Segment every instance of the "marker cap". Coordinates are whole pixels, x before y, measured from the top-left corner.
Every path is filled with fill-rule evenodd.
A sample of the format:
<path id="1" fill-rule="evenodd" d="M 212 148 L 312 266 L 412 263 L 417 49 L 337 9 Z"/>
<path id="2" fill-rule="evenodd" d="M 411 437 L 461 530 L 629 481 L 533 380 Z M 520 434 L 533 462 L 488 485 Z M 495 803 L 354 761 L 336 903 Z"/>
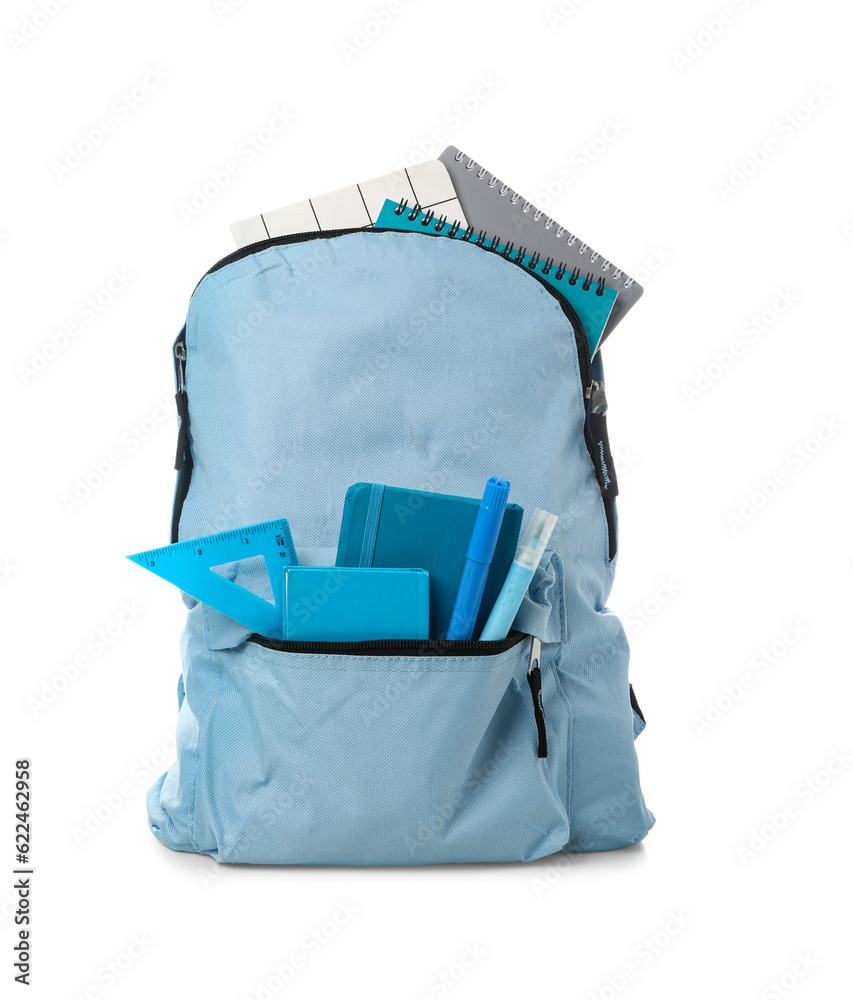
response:
<path id="1" fill-rule="evenodd" d="M 514 561 L 529 569 L 536 569 L 547 546 L 559 516 L 542 509 L 536 508 L 533 513 L 524 535 L 519 545 Z"/>
<path id="2" fill-rule="evenodd" d="M 482 501 L 477 516 L 467 552 L 467 558 L 480 563 L 491 563 L 494 553 L 506 506 L 511 482 L 492 476 L 487 482 Z"/>

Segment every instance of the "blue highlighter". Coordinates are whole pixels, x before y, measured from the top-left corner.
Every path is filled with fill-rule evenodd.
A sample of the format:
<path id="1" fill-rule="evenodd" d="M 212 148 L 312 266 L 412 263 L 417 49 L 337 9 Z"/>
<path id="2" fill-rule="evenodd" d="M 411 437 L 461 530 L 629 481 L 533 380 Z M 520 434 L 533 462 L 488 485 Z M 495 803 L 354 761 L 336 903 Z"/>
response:
<path id="1" fill-rule="evenodd" d="M 493 558 L 506 506 L 510 485 L 509 481 L 491 477 L 487 483 L 475 523 L 468 549 L 466 563 L 460 583 L 447 635 L 447 640 L 471 640 L 489 571 Z"/>
<path id="2" fill-rule="evenodd" d="M 533 513 L 526 532 L 522 539 L 504 584 L 480 636 L 480 641 L 491 641 L 504 639 L 508 634 L 544 552 L 558 519 L 556 515 L 538 508 Z"/>

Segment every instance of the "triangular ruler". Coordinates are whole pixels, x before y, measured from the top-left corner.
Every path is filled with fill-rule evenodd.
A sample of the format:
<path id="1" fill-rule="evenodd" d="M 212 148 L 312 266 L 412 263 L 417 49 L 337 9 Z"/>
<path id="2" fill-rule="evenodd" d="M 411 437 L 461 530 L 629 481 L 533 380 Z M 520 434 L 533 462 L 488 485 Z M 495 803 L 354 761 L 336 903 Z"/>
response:
<path id="1" fill-rule="evenodd" d="M 283 565 L 299 565 L 287 520 L 282 518 L 194 539 L 128 556 L 133 561 L 176 586 L 191 596 L 259 634 L 269 638 L 281 638 L 283 634 Z M 213 571 L 211 567 L 260 555 L 265 561 L 275 601 L 274 605 Z"/>

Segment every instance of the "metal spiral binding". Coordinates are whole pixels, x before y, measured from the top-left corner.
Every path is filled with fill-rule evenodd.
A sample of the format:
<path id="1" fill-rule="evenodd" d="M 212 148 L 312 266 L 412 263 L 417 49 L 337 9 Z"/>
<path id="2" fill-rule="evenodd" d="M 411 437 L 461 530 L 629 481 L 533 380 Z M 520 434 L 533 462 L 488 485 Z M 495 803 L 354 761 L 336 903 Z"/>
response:
<path id="1" fill-rule="evenodd" d="M 577 251 L 581 256 L 590 251 L 589 263 L 594 266 L 601 258 L 601 263 L 597 265 L 601 271 L 607 273 L 612 269 L 611 282 L 615 284 L 624 277 L 623 288 L 628 290 L 634 283 L 634 279 L 624 274 L 623 270 L 614 266 L 611 261 L 604 258 L 582 241 Z M 510 194 L 510 187 L 494 175 L 490 175 L 487 184 L 492 189 L 499 185 L 499 194 L 503 197 L 510 195 L 510 203 L 517 206 L 522 196 L 515 192 Z M 555 222 L 554 218 L 546 217 L 543 223 L 545 229 L 550 230 L 555 224 L 557 228 L 555 235 L 558 240 L 566 234 L 567 246 L 574 247 L 579 238 Z M 526 214 L 533 210 L 533 220 L 539 222 L 546 213 L 528 201 L 524 201 L 520 210 Z M 469 171 L 473 171 L 478 167 L 476 174 L 477 179 L 485 179 L 488 173 L 487 168 L 480 167 L 474 159 L 469 157 L 465 167 Z M 456 153 L 454 159 L 458 162 L 462 162 L 466 155 L 461 151 Z M 603 290 L 604 284 L 598 286 Z M 600 283 L 602 279 L 594 279 Z M 596 294 L 602 294 L 601 290 Z"/>
<path id="2" fill-rule="evenodd" d="M 525 263 L 526 247 L 515 249 L 512 242 L 505 242 L 501 236 L 489 234 L 482 230 L 475 234 L 475 227 L 469 226 L 463 232 L 459 239 L 500 254 L 503 258 L 529 271 L 536 273 L 541 261 L 540 273 L 548 277 L 555 268 L 554 279 L 560 281 L 568 274 L 568 284 L 574 286 L 583 278 L 581 288 L 585 291 L 590 290 L 595 282 L 595 295 L 602 296 L 606 287 L 605 276 L 594 277 L 591 271 L 585 274 L 577 267 L 569 271 L 565 263 L 558 263 L 550 256 L 543 261 L 538 251 Z M 436 220 L 433 210 L 427 209 L 419 223 L 426 229 L 431 226 L 436 233 L 455 238 L 461 227 L 459 220 L 448 223 L 445 214 Z M 422 210 L 417 202 L 408 210 L 408 199 L 402 199 L 394 210 L 395 215 L 401 216 L 405 213 L 409 221 L 415 222 Z M 590 258 L 590 263 L 594 263 L 600 255 L 594 253 Z M 602 270 L 607 270 L 611 264 L 605 261 L 606 267 L 602 265 Z M 614 279 L 622 273 L 614 271 Z M 497 250 L 502 243 L 503 249 Z"/>

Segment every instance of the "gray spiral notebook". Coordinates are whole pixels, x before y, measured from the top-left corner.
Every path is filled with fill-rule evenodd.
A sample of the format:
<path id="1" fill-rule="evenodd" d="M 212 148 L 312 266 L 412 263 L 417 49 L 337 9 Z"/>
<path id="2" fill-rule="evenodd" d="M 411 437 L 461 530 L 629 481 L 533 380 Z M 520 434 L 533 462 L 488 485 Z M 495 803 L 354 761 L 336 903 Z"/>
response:
<path id="1" fill-rule="evenodd" d="M 524 247 L 529 254 L 540 254 L 544 260 L 550 257 L 570 271 L 577 266 L 584 274 L 592 272 L 594 281 L 601 276 L 618 294 L 598 344 L 604 341 L 641 296 L 643 289 L 636 281 L 594 249 L 456 147 L 450 146 L 437 157 L 447 169 L 469 226 Z"/>

